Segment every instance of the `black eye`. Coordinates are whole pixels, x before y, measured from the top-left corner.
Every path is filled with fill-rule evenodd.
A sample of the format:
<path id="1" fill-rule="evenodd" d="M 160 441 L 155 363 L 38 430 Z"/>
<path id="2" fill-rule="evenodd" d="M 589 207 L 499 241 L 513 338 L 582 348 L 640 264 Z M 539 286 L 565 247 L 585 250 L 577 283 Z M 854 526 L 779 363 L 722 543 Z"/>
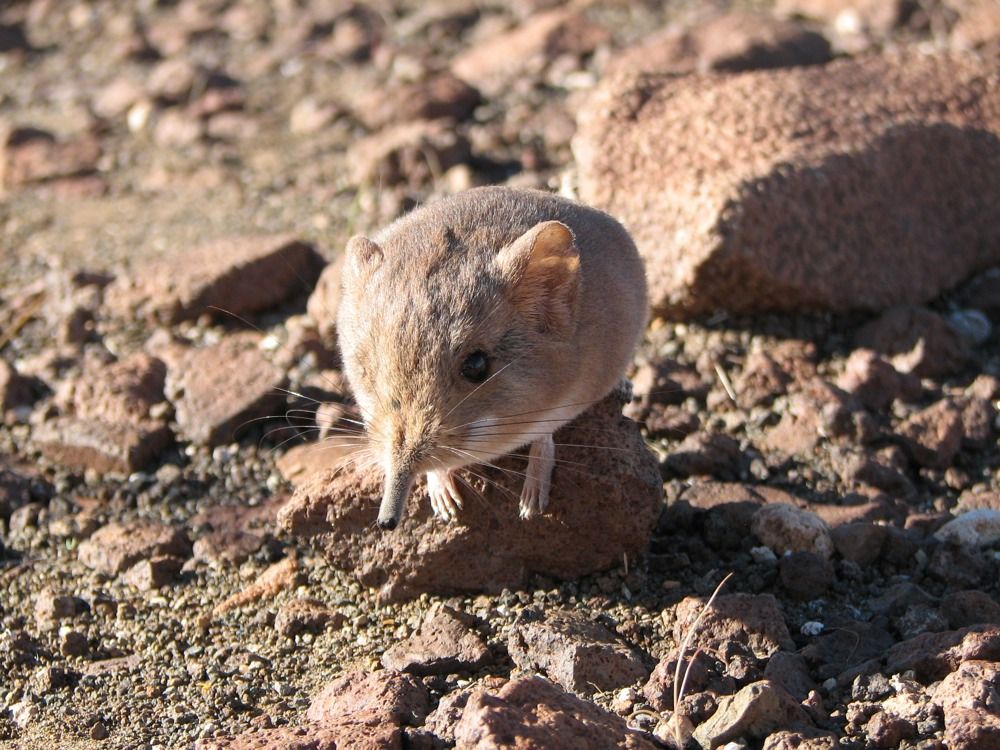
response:
<path id="1" fill-rule="evenodd" d="M 487 379 L 489 372 L 489 359 L 485 352 L 477 350 L 466 357 L 461 366 L 460 372 L 463 377 L 473 383 L 482 383 Z"/>

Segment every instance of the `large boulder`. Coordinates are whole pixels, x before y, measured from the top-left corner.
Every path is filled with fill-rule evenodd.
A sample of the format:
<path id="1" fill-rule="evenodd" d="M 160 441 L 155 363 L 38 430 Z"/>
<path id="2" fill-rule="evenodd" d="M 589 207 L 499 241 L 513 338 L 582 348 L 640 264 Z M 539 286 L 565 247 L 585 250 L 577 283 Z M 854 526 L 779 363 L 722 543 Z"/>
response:
<path id="1" fill-rule="evenodd" d="M 326 471 L 313 475 L 298 488 L 291 501 L 279 512 L 279 523 L 289 533 L 312 541 L 335 567 L 353 572 L 363 584 L 380 588 L 385 599 L 411 598 L 423 592 L 448 593 L 494 591 L 525 585 L 534 574 L 568 579 L 621 564 L 623 556 L 633 559 L 644 552 L 661 508 L 662 488 L 656 460 L 642 441 L 637 424 L 621 415 L 620 398 L 612 395 L 555 434 L 557 464 L 547 513 L 525 521 L 518 517 L 518 501 L 525 456 L 508 456 L 496 462 L 496 468 L 478 466 L 471 472 L 464 471 L 466 503 L 457 522 L 447 524 L 434 518 L 422 482 L 415 488 L 399 528 L 390 533 L 379 531 L 374 523 L 382 490 L 382 472 Z"/>
<path id="2" fill-rule="evenodd" d="M 624 73 L 605 79 L 581 111 L 573 147 L 579 167 L 580 198 L 618 216 L 632 233 L 645 260 L 653 306 L 663 316 L 687 316 L 721 309 L 743 314 L 767 310 L 873 310 L 931 299 L 973 272 L 1000 261 L 1000 225 L 994 219 L 1000 195 L 1000 70 L 973 55 L 936 55 L 908 52 L 840 61 L 822 67 L 764 71 L 735 75 L 707 74 L 681 77 Z"/>

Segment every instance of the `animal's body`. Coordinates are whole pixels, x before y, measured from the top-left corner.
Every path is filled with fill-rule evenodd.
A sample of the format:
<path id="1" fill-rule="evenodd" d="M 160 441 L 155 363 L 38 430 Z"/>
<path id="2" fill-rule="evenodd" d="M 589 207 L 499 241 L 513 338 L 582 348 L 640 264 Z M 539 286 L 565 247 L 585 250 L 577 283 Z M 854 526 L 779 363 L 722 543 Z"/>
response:
<path id="1" fill-rule="evenodd" d="M 545 510 L 554 462 L 553 432 L 610 392 L 622 378 L 646 323 L 648 305 L 643 267 L 630 236 L 616 220 L 599 211 L 544 192 L 495 187 L 473 189 L 405 214 L 371 239 L 356 236 L 348 244 L 337 327 L 344 367 L 363 416 L 373 451 L 385 473 L 385 490 L 378 518 L 380 528 L 396 528 L 415 478 L 425 474 L 434 512 L 445 519 L 455 518 L 463 500 L 453 472 L 460 467 L 489 461 L 531 443 L 520 507 L 525 518 Z"/>

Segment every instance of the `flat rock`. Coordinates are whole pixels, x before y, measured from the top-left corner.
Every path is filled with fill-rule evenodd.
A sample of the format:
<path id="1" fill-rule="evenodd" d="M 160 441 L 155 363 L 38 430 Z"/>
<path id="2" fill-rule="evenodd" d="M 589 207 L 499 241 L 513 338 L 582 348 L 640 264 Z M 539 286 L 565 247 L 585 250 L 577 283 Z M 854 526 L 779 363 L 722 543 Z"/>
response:
<path id="1" fill-rule="evenodd" d="M 195 559 L 204 560 L 217 565 L 242 563 L 274 537 L 276 510 L 287 500 L 285 496 L 279 495 L 265 502 L 252 506 L 239 504 L 211 506 L 195 515 L 187 522 L 190 530 L 200 532 L 194 543 L 193 552 Z"/>
<path id="2" fill-rule="evenodd" d="M 107 301 L 110 308 L 123 315 L 154 319 L 171 324 L 208 314 L 217 317 L 227 315 L 238 316 L 269 309 L 310 288 L 322 270 L 323 260 L 310 244 L 287 235 L 224 237 L 203 245 L 178 249 L 168 256 L 143 262 L 117 278 L 108 289 Z"/>
<path id="3" fill-rule="evenodd" d="M 113 424 L 98 420 L 81 419 L 73 416 L 61 416 L 44 422 L 32 430 L 32 442 L 49 460 L 61 465 L 82 469 L 89 468 L 101 473 L 109 472 L 127 474 L 144 469 L 173 441 L 173 434 L 165 424 L 151 421 L 133 424 Z"/>
<path id="4" fill-rule="evenodd" d="M 322 723 L 347 715 L 358 713 L 371 713 L 379 716 L 386 724 L 420 725 L 430 710 L 430 699 L 427 689 L 413 676 L 394 670 L 387 669 L 373 672 L 354 671 L 346 673 L 329 684 L 313 698 L 305 717 L 310 721 Z"/>
<path id="5" fill-rule="evenodd" d="M 332 566 L 353 572 L 364 585 L 381 587 L 384 596 L 393 599 L 412 597 L 426 591 L 445 593 L 501 590 L 525 585 L 534 574 L 566 579 L 616 566 L 643 553 L 660 511 L 662 488 L 656 461 L 641 439 L 637 425 L 620 414 L 621 402 L 611 396 L 557 433 L 557 462 L 547 513 L 529 520 L 519 519 L 517 505 L 520 483 L 510 470 L 523 471 L 524 457 L 509 457 L 498 460 L 499 469 L 475 467 L 486 481 L 467 473 L 465 477 L 478 495 L 468 499 L 457 523 L 445 523 L 433 518 L 423 485 L 416 486 L 398 530 L 383 534 L 372 524 L 382 492 L 382 472 L 326 472 L 313 476 L 297 489 L 292 499 L 279 513 L 279 523 L 285 530 L 318 546 Z"/>
<path id="6" fill-rule="evenodd" d="M 276 459 L 276 467 L 285 480 L 296 486 L 307 483 L 311 477 L 320 473 L 339 469 L 358 456 L 360 448 L 356 442 L 349 439 L 341 440 L 334 436 L 324 440 L 292 446 Z"/>
<path id="7" fill-rule="evenodd" d="M 762 680 L 746 686 L 734 695 L 720 699 L 718 708 L 712 716 L 696 728 L 693 738 L 704 748 L 716 748 L 741 736 L 761 740 L 778 728 L 786 728 L 790 725 L 811 723 L 805 711 L 794 698 L 781 687 L 769 680 Z"/>
<path id="8" fill-rule="evenodd" d="M 186 535 L 181 528 L 150 521 L 113 522 L 98 530 L 78 546 L 78 560 L 89 568 L 109 576 L 117 575 L 140 561 L 163 555 L 185 558 L 190 554 L 190 546 Z"/>
<path id="9" fill-rule="evenodd" d="M 304 597 L 288 600 L 279 608 L 275 616 L 274 627 L 276 631 L 287 638 L 291 638 L 303 632 L 320 633 L 328 627 L 337 627 L 343 624 L 346 619 L 343 614 L 332 610 L 320 601 Z"/>
<path id="10" fill-rule="evenodd" d="M 616 55 L 610 70 L 650 73 L 687 72 L 713 70 L 732 72 L 806 65 L 824 64 L 831 58 L 831 45 L 822 34 L 798 22 L 779 19 L 768 13 L 738 9 L 712 16 L 690 27 L 670 27 L 654 34 Z"/>
<path id="11" fill-rule="evenodd" d="M 691 641 L 691 649 L 700 648 L 711 653 L 728 642 L 734 641 L 747 647 L 757 658 L 766 659 L 780 650 L 794 650 L 794 644 L 789 633 L 780 604 L 772 595 L 731 594 L 717 597 L 711 607 L 705 612 Z M 680 644 L 706 606 L 706 600 L 698 597 L 687 597 L 677 605 L 674 632 L 675 641 Z"/>
<path id="12" fill-rule="evenodd" d="M 382 663 L 387 669 L 400 671 L 420 676 L 427 675 L 473 672 L 490 662 L 492 658 L 489 650 L 481 635 L 471 627 L 471 618 L 447 606 L 428 612 L 417 633 L 392 646 L 382 655 Z"/>
<path id="13" fill-rule="evenodd" d="M 827 524 L 814 513 L 791 505 L 778 503 L 766 505 L 755 512 L 750 529 L 754 535 L 777 554 L 782 555 L 788 552 L 810 552 L 824 559 L 829 559 L 835 549 Z"/>
<path id="14" fill-rule="evenodd" d="M 416 120 L 428 120 L 443 119 L 458 121 L 466 119 L 481 101 L 481 96 L 475 88 L 452 74 L 445 72 L 420 81 L 402 85 L 390 90 L 373 90 L 364 95 L 355 108 L 355 114 L 365 126 L 373 131 L 394 123 Z"/>
<path id="15" fill-rule="evenodd" d="M 950 750 L 988 750 L 1000 746 L 1000 709 L 997 705 L 996 697 L 1000 688 L 1000 663 L 973 660 L 962 663 L 938 685 L 934 692 L 935 700 L 943 709 L 945 728 L 944 740 Z"/>
<path id="16" fill-rule="evenodd" d="M 469 698 L 461 718 L 455 728 L 455 746 L 457 750 L 531 750 L 538 748 L 554 750 L 653 750 L 657 745 L 639 733 L 631 731 L 621 717 L 606 711 L 595 704 L 566 692 L 543 678 L 535 676 L 511 681 L 494 693 L 483 690 L 476 691 Z"/>
<path id="17" fill-rule="evenodd" d="M 1000 625 L 1000 604 L 985 592 L 974 590 L 967 590 L 953 593 L 943 597 L 941 604 L 941 611 L 947 615 L 949 627 L 956 629 L 984 623 Z"/>
<path id="18" fill-rule="evenodd" d="M 578 163 L 581 200 L 613 213 L 630 230 L 646 263 L 651 301 L 657 313 L 669 316 L 702 314 L 718 310 L 747 313 L 769 310 L 874 310 L 932 299 L 970 274 L 1000 260 L 1000 231 L 992 210 L 1000 198 L 1000 187 L 994 177 L 1000 166 L 1000 87 L 995 66 L 973 56 L 903 53 L 836 61 L 823 67 L 764 71 L 732 76 L 709 74 L 678 77 L 622 74 L 604 80 L 580 112 L 573 150 Z M 945 194 L 955 197 L 947 207 L 930 197 Z"/>
<path id="19" fill-rule="evenodd" d="M 150 419 L 150 408 L 164 400 L 164 387 L 166 375 L 166 366 L 162 361 L 145 353 L 140 352 L 125 359 L 106 365 L 102 363 L 89 364 L 78 377 L 68 382 L 59 389 L 55 401 L 61 410 L 84 419 L 96 419 L 114 423 L 126 423 Z"/>
<path id="20" fill-rule="evenodd" d="M 235 736 L 198 740 L 194 745 L 195 750 L 342 750 L 347 747 L 356 750 L 403 750 L 402 730 L 397 726 L 385 723 L 380 716 L 373 714 L 355 714 L 341 717 L 318 724 L 311 723 L 298 726 L 251 730 Z"/>
<path id="21" fill-rule="evenodd" d="M 469 141 L 447 122 L 437 121 L 415 120 L 394 125 L 354 142 L 351 147 L 349 162 L 352 166 L 351 181 L 357 185 L 373 185 L 392 186 L 404 183 L 414 187 L 429 183 L 435 174 L 467 161 L 471 153 Z"/>
<path id="22" fill-rule="evenodd" d="M 581 696 L 588 697 L 597 692 L 613 691 L 645 679 L 650 674 L 641 655 L 610 630 L 578 613 L 570 611 L 555 611 L 524 615 L 512 630 L 507 645 L 511 658 L 519 668 L 529 671 L 540 670 L 564 688 Z"/>
<path id="23" fill-rule="evenodd" d="M 284 395 L 278 390 L 286 383 L 284 371 L 269 360 L 258 346 L 257 336 L 230 336 L 213 345 L 199 349 L 184 349 L 168 366 L 166 391 L 174 404 L 176 420 L 184 436 L 196 443 L 214 445 L 234 441 L 238 429 L 257 417 L 276 416 Z"/>

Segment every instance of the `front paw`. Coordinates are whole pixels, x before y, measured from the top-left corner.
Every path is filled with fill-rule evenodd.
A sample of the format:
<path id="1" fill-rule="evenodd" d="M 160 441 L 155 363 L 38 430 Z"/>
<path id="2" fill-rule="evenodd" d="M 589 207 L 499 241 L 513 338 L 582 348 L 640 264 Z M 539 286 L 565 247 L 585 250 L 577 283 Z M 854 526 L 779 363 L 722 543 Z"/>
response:
<path id="1" fill-rule="evenodd" d="M 520 519 L 529 519 L 542 514 L 547 506 L 548 502 L 548 488 L 537 480 L 529 476 L 525 480 L 520 497 L 519 510 Z"/>
<path id="2" fill-rule="evenodd" d="M 456 483 L 454 474 L 450 471 L 442 472 L 432 472 L 427 473 L 427 489 L 433 513 L 438 518 L 447 522 L 456 520 L 459 512 L 463 505 L 462 497 Z"/>

